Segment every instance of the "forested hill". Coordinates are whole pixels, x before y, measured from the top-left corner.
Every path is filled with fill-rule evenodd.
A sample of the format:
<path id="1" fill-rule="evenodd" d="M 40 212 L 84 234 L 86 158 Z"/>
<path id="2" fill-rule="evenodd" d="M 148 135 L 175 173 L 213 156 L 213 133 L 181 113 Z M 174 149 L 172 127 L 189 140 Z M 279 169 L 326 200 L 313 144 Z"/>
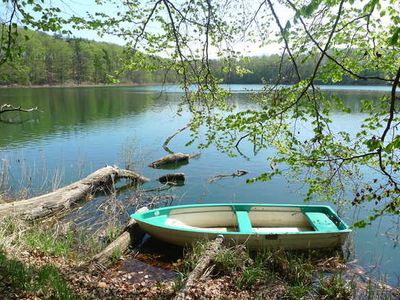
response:
<path id="1" fill-rule="evenodd" d="M 176 75 L 171 71 L 166 74 L 163 70 L 148 71 L 144 70 L 123 70 L 125 59 L 124 48 L 115 44 L 91 41 L 78 38 L 66 38 L 59 36 L 52 36 L 38 32 L 21 30 L 19 37 L 19 46 L 22 50 L 21 54 L 0 67 L 0 85 L 69 85 L 92 84 L 107 84 L 116 81 L 129 84 L 158 83 L 166 82 L 171 83 L 178 82 Z M 223 83 L 260 84 L 264 82 L 269 83 L 276 82 L 280 69 L 283 73 L 279 83 L 286 84 L 295 83 L 295 77 L 285 76 L 291 67 L 288 58 L 280 65 L 281 56 L 276 55 L 249 57 L 238 60 L 220 61 L 214 60 L 210 62 L 212 73 L 217 77 L 223 79 Z M 314 65 L 312 59 L 299 66 L 300 73 L 305 77 L 312 75 Z M 341 84 L 382 84 L 379 82 L 356 80 L 347 76 L 342 78 Z M 329 82 L 315 82 L 319 83 L 331 83 Z"/>
<path id="2" fill-rule="evenodd" d="M 43 33 L 31 31 L 24 31 L 21 29 L 19 36 L 19 45 L 22 50 L 21 55 L 8 62 L 0 67 L 0 85 L 41 85 L 98 84 L 111 83 L 114 78 L 123 83 L 151 83 L 162 82 L 164 79 L 164 72 L 158 71 L 121 71 L 124 60 L 124 47 L 113 44 L 101 42 L 97 42 L 76 38 L 64 38 L 60 36 L 51 36 Z M 175 77 L 171 76 L 166 80 L 175 81 Z"/>

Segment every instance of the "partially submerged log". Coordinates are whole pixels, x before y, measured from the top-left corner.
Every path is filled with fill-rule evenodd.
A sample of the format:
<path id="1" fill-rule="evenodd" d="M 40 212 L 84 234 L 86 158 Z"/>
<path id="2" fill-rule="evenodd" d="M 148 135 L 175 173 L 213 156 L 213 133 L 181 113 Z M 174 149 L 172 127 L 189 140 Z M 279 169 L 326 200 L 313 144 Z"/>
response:
<path id="1" fill-rule="evenodd" d="M 191 126 L 191 123 L 189 123 L 183 127 L 179 129 L 171 135 L 168 137 L 166 139 L 163 144 L 163 147 L 165 151 L 171 154 L 175 154 L 174 153 L 168 146 L 169 143 L 176 135 L 185 130 Z"/>
<path id="2" fill-rule="evenodd" d="M 200 259 L 193 271 L 189 275 L 185 283 L 181 289 L 177 294 L 174 299 L 177 300 L 182 300 L 186 299 L 186 296 L 190 289 L 190 288 L 194 287 L 198 280 L 200 280 L 204 273 L 207 269 L 218 253 L 222 245 L 224 238 L 221 234 L 214 240 L 209 242 L 207 249 L 204 254 Z"/>
<path id="3" fill-rule="evenodd" d="M 223 174 L 217 175 L 211 178 L 210 177 L 209 183 L 211 183 L 220 179 L 228 177 L 239 177 L 248 174 L 248 172 L 244 170 L 238 170 L 234 173 L 230 174 Z"/>
<path id="4" fill-rule="evenodd" d="M 130 220 L 120 236 L 99 253 L 93 257 L 90 263 L 91 268 L 105 267 L 111 263 L 111 259 L 116 252 L 123 253 L 127 251 L 130 246 L 136 244 L 144 236 L 145 232 L 141 230 L 138 224 L 135 220 L 131 219 Z M 148 210 L 148 207 L 143 207 L 136 211 L 139 212 L 144 212 Z"/>
<path id="5" fill-rule="evenodd" d="M 158 168 L 166 165 L 182 163 L 188 163 L 190 156 L 189 154 L 179 153 L 172 153 L 174 154 L 170 154 L 156 161 L 153 162 L 148 166 L 154 168 Z"/>
<path id="6" fill-rule="evenodd" d="M 8 112 L 16 112 L 14 111 L 23 112 L 28 112 L 39 111 L 38 107 L 28 108 L 30 109 L 25 109 L 20 106 L 16 107 L 12 105 L 8 104 L 4 104 L 0 106 L 0 114 Z"/>
<path id="7" fill-rule="evenodd" d="M 185 177 L 184 173 L 174 173 L 172 174 L 167 174 L 162 176 L 158 178 L 158 181 L 162 183 L 176 183 L 181 184 L 185 181 Z"/>
<path id="8" fill-rule="evenodd" d="M 94 194 L 100 187 L 111 184 L 118 178 L 128 178 L 140 183 L 149 181 L 149 179 L 129 170 L 121 169 L 117 167 L 107 166 L 96 171 L 85 178 L 50 193 L 25 200 L 17 201 L 0 205 L 0 218 L 11 215 L 17 215 L 26 219 L 35 219 L 53 216 L 55 214 L 69 210 L 81 200 L 88 199 L 90 195 Z"/>

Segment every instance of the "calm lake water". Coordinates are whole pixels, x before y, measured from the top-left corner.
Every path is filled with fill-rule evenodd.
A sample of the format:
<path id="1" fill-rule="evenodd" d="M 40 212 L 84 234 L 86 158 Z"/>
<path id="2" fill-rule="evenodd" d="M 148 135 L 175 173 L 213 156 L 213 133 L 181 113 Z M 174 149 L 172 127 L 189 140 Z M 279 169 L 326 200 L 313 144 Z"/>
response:
<path id="1" fill-rule="evenodd" d="M 175 114 L 181 96 L 177 87 L 169 86 L 160 95 L 160 87 L 147 86 L 141 87 L 44 88 L 0 89 L 0 104 L 5 103 L 26 107 L 38 107 L 42 112 L 3 115 L 0 124 L 0 188 L 13 196 L 26 190 L 29 197 L 72 182 L 105 165 L 133 166 L 138 172 L 154 180 L 144 186 L 145 189 L 160 186 L 154 179 L 172 170 L 156 170 L 146 167 L 149 163 L 165 155 L 162 145 L 166 137 L 186 124 L 191 118 L 185 111 L 180 117 Z M 186 174 L 185 186 L 172 189 L 164 193 L 175 196 L 171 204 L 196 203 L 232 202 L 302 203 L 304 188 L 301 183 L 291 182 L 278 177 L 267 183 L 246 184 L 246 180 L 266 171 L 270 167 L 264 152 L 254 155 L 252 146 L 245 143 L 241 149 L 245 156 L 229 157 L 212 147 L 201 151 L 201 156 L 176 170 Z M 384 278 L 393 285 L 398 285 L 400 273 L 400 251 L 392 237 L 384 233 L 389 229 L 391 233 L 399 231 L 399 219 L 383 218 L 368 228 L 356 230 L 352 237 L 354 256 L 358 263 L 376 277 Z M 328 93 L 340 94 L 352 110 L 351 114 L 333 113 L 334 127 L 343 130 L 354 130 L 366 115 L 360 113 L 360 99 L 376 99 L 389 89 L 385 87 L 337 87 L 333 89 L 324 87 Z M 250 106 L 248 90 L 261 89 L 260 85 L 231 85 L 232 99 L 240 109 Z M 76 216 L 83 223 L 91 223 L 100 214 L 98 208 L 107 198 L 99 197 L 84 206 Z M 171 141 L 170 147 L 173 151 L 190 153 L 199 152 L 195 145 L 184 147 L 189 139 L 189 132 L 184 132 Z M 249 174 L 239 178 L 227 178 L 209 184 L 210 176 L 232 173 L 239 169 L 247 170 Z M 122 203 L 129 203 L 129 198 L 135 192 L 133 188 L 122 190 L 118 198 Z M 362 216 L 364 211 L 348 211 L 344 218 L 351 224 L 355 215 Z M 134 207 L 128 207 L 131 213 Z"/>

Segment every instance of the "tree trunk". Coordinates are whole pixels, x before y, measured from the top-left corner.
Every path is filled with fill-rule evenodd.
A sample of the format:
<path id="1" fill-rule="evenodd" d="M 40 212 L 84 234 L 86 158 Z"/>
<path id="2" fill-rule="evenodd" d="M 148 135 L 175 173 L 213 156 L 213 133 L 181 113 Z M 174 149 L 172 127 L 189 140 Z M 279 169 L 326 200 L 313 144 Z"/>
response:
<path id="1" fill-rule="evenodd" d="M 28 199 L 0 205 L 0 218 L 7 216 L 17 215 L 25 219 L 34 219 L 48 217 L 52 216 L 60 212 L 70 210 L 75 204 L 81 200 L 88 200 L 88 196 L 96 192 L 99 187 L 111 184 L 118 178 L 129 178 L 139 183 L 147 182 L 150 180 L 132 171 L 121 169 L 111 166 L 107 166 L 96 171 L 85 178 L 50 193 L 36 197 Z"/>
<path id="2" fill-rule="evenodd" d="M 182 288 L 177 294 L 174 299 L 177 300 L 182 300 L 186 299 L 186 295 L 189 291 L 191 287 L 195 286 L 196 282 L 201 278 L 205 271 L 217 254 L 223 242 L 224 238 L 221 234 L 216 239 L 210 242 L 205 252 L 194 269 L 189 275 L 187 280 L 185 284 Z"/>
<path id="3" fill-rule="evenodd" d="M 99 266 L 105 267 L 111 263 L 112 256 L 118 251 L 121 254 L 126 252 L 130 245 L 136 243 L 143 237 L 145 233 L 140 228 L 138 224 L 135 220 L 131 219 L 120 236 L 99 253 L 93 257 L 90 264 L 93 269 Z M 144 212 L 148 210 L 148 207 L 143 207 L 136 211 L 139 212 Z"/>

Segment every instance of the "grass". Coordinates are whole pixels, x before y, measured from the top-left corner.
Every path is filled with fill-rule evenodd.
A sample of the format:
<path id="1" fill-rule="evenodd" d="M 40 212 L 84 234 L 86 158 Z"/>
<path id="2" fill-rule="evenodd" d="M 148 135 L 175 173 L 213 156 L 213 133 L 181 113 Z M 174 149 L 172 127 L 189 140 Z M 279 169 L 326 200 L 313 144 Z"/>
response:
<path id="1" fill-rule="evenodd" d="M 115 263 L 116 262 L 122 257 L 123 253 L 119 247 L 115 248 L 117 249 L 114 249 L 112 253 L 110 258 L 112 263 Z"/>
<path id="2" fill-rule="evenodd" d="M 26 266 L 19 261 L 7 258 L 4 252 L 0 249 L 0 294 L 5 298 L 18 296 L 24 298 L 30 298 L 33 296 L 45 299 L 79 299 L 70 289 L 67 284 L 60 275 L 55 267 L 51 265 L 46 265 L 39 268 Z"/>
<path id="3" fill-rule="evenodd" d="M 334 273 L 329 277 L 321 278 L 320 283 L 319 294 L 325 299 L 351 299 L 353 295 L 354 286 L 353 286 L 352 282 L 348 281 L 343 278 L 342 274 L 338 273 Z"/>
<path id="4" fill-rule="evenodd" d="M 99 252 L 102 246 L 100 242 L 87 231 L 78 229 L 69 229 L 65 231 L 58 231 L 53 228 L 48 226 L 35 225 L 25 232 L 22 238 L 22 242 L 28 249 L 35 250 L 39 250 L 46 255 L 65 257 L 77 260 L 85 260 L 89 259 L 94 255 Z"/>
<path id="5" fill-rule="evenodd" d="M 33 226 L 24 236 L 24 241 L 29 248 L 33 249 L 37 249 L 41 250 L 44 254 L 48 255 L 61 256 L 65 257 L 71 254 L 74 243 L 74 237 L 71 231 L 66 232 L 63 236 L 59 235 L 48 228 L 42 228 L 39 226 Z"/>
<path id="6" fill-rule="evenodd" d="M 228 276 L 237 287 L 242 290 L 254 291 L 258 294 L 267 295 L 271 286 L 278 285 L 284 286 L 284 299 L 351 299 L 352 297 L 354 288 L 351 282 L 347 281 L 336 271 L 332 269 L 330 277 L 326 278 L 319 266 L 324 256 L 321 251 L 315 252 L 305 251 L 307 252 L 276 250 L 268 250 L 255 253 L 249 253 L 244 247 L 239 245 L 234 247 L 224 248 L 219 252 L 214 260 L 214 267 L 210 277 L 216 278 L 224 276 Z M 203 241 L 195 244 L 191 251 L 187 252 L 185 256 L 183 269 L 181 271 L 183 275 L 181 279 L 177 284 L 180 286 L 182 282 L 194 268 L 199 259 L 207 247 L 207 243 Z M 338 254 L 329 252 L 328 254 Z M 336 258 L 341 261 L 340 257 Z"/>
<path id="7" fill-rule="evenodd" d="M 0 219 L 0 245 L 10 253 L 15 254 L 23 250 L 33 250 L 42 252 L 44 255 L 62 257 L 83 261 L 88 260 L 100 251 L 103 246 L 103 242 L 99 240 L 89 232 L 85 230 L 75 228 L 65 229 L 57 223 L 47 224 L 46 225 L 38 223 L 34 224 L 24 222 L 17 218 L 9 218 Z"/>

